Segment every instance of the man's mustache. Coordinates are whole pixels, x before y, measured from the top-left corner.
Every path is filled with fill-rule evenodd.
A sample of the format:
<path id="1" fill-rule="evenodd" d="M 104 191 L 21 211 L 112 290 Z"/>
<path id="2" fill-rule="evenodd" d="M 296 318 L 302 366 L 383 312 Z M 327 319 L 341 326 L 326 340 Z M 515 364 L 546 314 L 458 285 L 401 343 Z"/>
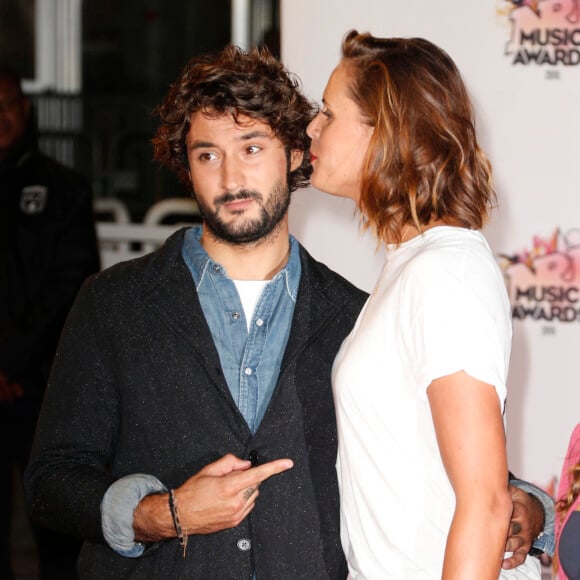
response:
<path id="1" fill-rule="evenodd" d="M 262 201 L 263 197 L 259 192 L 252 190 L 242 190 L 236 194 L 225 193 L 214 200 L 214 205 L 218 207 L 226 203 L 242 200 L 249 199 L 253 199 L 257 201 Z"/>

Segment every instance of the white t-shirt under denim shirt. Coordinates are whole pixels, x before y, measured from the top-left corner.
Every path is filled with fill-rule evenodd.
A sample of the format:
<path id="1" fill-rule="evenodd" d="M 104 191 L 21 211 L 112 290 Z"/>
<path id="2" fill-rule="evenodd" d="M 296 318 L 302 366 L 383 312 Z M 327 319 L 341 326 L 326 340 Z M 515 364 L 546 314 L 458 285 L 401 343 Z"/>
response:
<path id="1" fill-rule="evenodd" d="M 427 388 L 434 379 L 462 370 L 481 381 L 495 386 L 503 411 L 511 343 L 511 313 L 503 276 L 485 239 L 479 231 L 441 225 L 398 246 L 388 246 L 386 262 L 381 275 L 351 334 L 344 341 L 333 368 L 333 387 L 338 419 L 339 451 L 337 466 L 341 499 L 341 536 L 352 579 L 435 579 L 441 577 L 446 541 L 455 506 L 454 493 L 441 461 L 427 396 Z M 516 576 L 529 570 L 522 567 L 509 577 L 539 577 L 539 564 L 534 560 L 529 563 L 531 572 L 537 567 L 538 576 Z"/>

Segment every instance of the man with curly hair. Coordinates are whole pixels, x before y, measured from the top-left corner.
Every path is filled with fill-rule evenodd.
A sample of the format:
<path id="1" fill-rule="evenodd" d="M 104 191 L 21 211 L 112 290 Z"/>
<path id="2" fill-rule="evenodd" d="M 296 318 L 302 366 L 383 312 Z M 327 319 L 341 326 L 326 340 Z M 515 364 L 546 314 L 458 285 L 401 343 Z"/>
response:
<path id="1" fill-rule="evenodd" d="M 86 538 L 79 562 L 81 578 L 277 578 L 345 578 L 346 570 L 339 539 L 338 495 L 335 469 L 336 429 L 329 375 L 334 357 L 367 295 L 315 260 L 288 233 L 288 209 L 291 191 L 306 184 L 310 173 L 309 140 L 305 130 L 314 110 L 280 62 L 263 50 L 244 51 L 228 46 L 220 54 L 195 58 L 184 69 L 157 111 L 162 123 L 154 139 L 155 158 L 176 171 L 199 203 L 204 225 L 180 230 L 159 251 L 104 271 L 83 287 L 62 338 L 27 475 L 27 489 L 33 517 L 42 523 Z"/>

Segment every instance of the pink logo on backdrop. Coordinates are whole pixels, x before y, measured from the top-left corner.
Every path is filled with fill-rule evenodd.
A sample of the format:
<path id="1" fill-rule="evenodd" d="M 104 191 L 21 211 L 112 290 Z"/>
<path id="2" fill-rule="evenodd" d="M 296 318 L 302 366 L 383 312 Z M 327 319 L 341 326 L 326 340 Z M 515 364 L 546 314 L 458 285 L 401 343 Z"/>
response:
<path id="1" fill-rule="evenodd" d="M 497 10 L 499 14 L 506 15 L 510 24 L 510 37 L 505 46 L 505 53 L 513 65 L 529 65 L 574 66 L 580 64 L 580 0 L 502 0 Z"/>
<path id="2" fill-rule="evenodd" d="M 549 237 L 534 236 L 530 247 L 513 254 L 501 254 L 498 260 L 506 278 L 512 311 L 513 319 L 528 319 L 545 323 L 561 323 L 580 322 L 580 229 L 574 229 L 563 234 L 557 228 Z"/>

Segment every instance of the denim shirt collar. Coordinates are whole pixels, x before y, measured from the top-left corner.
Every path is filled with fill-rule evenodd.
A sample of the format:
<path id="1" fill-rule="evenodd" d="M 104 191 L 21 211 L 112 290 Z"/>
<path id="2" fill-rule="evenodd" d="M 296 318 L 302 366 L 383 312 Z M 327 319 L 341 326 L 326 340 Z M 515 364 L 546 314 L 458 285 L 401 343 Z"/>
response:
<path id="1" fill-rule="evenodd" d="M 203 284 L 205 276 L 210 268 L 215 274 L 220 273 L 227 278 L 227 273 L 221 264 L 215 261 L 210 257 L 202 246 L 200 242 L 203 230 L 201 225 L 196 225 L 187 230 L 184 237 L 182 252 L 183 257 L 192 274 L 193 279 L 197 290 Z M 299 250 L 299 245 L 296 239 L 290 235 L 290 253 L 286 266 L 274 276 L 274 279 L 283 276 L 285 279 L 285 288 L 291 300 L 295 303 L 297 296 L 300 279 L 301 270 Z"/>

